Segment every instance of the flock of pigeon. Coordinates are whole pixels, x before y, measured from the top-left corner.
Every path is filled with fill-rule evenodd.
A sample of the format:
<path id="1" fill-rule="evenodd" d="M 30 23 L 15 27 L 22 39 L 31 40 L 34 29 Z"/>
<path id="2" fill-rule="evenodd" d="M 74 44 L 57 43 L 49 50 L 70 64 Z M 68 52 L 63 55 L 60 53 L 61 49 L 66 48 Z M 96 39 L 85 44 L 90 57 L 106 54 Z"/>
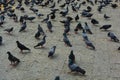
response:
<path id="1" fill-rule="evenodd" d="M 32 23 L 36 18 L 37 17 L 41 19 L 41 17 L 46 15 L 42 14 L 44 13 L 39 13 L 39 9 L 38 9 L 33 6 L 39 5 L 37 6 L 45 7 L 51 10 L 51 12 L 47 14 L 46 18 L 45 18 L 42 20 L 41 21 L 41 23 L 46 24 L 48 29 L 46 32 L 44 31 L 40 24 L 38 24 L 38 26 L 37 30 L 34 35 L 35 39 L 39 40 L 41 35 L 42 36 L 43 36 L 42 40 L 33 46 L 35 49 L 41 47 L 39 48 L 43 48 L 46 46 L 44 46 L 46 42 L 46 37 L 48 37 L 46 34 L 48 30 L 51 34 L 54 34 L 52 22 L 50 21 L 54 21 L 56 18 L 57 17 L 56 14 L 58 15 L 59 14 L 65 20 L 61 20 L 60 23 L 64 25 L 63 40 L 64 44 L 69 47 L 73 47 L 73 46 L 68 37 L 70 35 L 70 24 L 74 21 L 79 24 L 74 28 L 74 33 L 78 35 L 78 31 L 82 31 L 82 34 L 83 40 L 85 43 L 88 49 L 92 50 L 96 50 L 96 48 L 89 38 L 87 34 L 91 34 L 92 35 L 94 33 L 89 26 L 87 22 L 83 23 L 86 25 L 84 27 L 81 23 L 80 21 L 79 23 L 80 16 L 84 17 L 91 21 L 91 24 L 93 24 L 93 26 L 97 26 L 99 23 L 100 22 L 96 19 L 95 19 L 91 17 L 95 14 L 92 13 L 92 7 L 94 7 L 94 5 L 99 5 L 96 11 L 98 11 L 100 14 L 104 8 L 109 5 L 114 9 L 118 7 L 118 5 L 112 2 L 114 1 L 110 0 L 82 0 L 84 1 L 78 0 L 39 0 L 30 0 L 32 1 L 26 0 L 17 0 L 18 2 L 17 6 L 13 7 L 14 6 L 16 2 L 13 0 L 11 0 L 7 3 L 0 3 L 4 5 L 2 7 L 1 5 L 0 22 L 0 26 L 1 28 L 4 27 L 5 22 L 6 18 L 8 18 L 13 19 L 15 23 L 20 23 L 21 27 L 18 32 L 24 32 L 27 28 L 27 20 L 31 22 Z M 70 53 L 68 56 L 69 60 L 68 61 L 68 65 L 69 69 L 73 72 L 77 72 L 83 75 L 85 75 L 86 71 L 77 65 L 75 61 L 75 56 L 73 52 L 73 50 L 72 49 Z M 20 63 L 20 59 L 19 59 L 12 55 L 13 54 L 9 51 L 7 52 L 8 56 L 8 59 L 11 63 L 12 66 L 16 66 Z M 22 12 L 20 13 L 24 13 L 26 10 L 26 8 L 22 5 L 28 6 L 30 11 L 31 11 L 37 16 L 30 16 L 27 14 L 25 14 L 21 16 L 17 16 L 17 13 L 16 15 L 15 10 L 18 10 Z M 31 52 L 31 49 L 26 46 L 19 41 L 16 41 L 17 47 L 20 49 L 21 53 L 24 53 L 24 50 L 29 50 L 27 51 Z M 108 32 L 108 37 L 114 42 L 119 42 L 119 40 L 117 36 L 113 33 L 115 32 Z M 50 57 L 54 56 L 55 51 L 57 47 L 58 46 L 52 46 L 49 52 L 48 53 L 48 57 Z M 110 24 L 106 24 L 99 28 L 100 30 L 104 30 L 106 31 L 113 26 Z M 9 35 L 13 33 L 11 33 L 14 29 L 14 27 L 12 27 L 4 29 Z M 74 17 L 68 16 L 70 10 L 78 14 Z M 106 14 L 103 15 L 105 16 L 103 16 L 105 20 L 109 20 L 111 17 Z M 86 6 L 84 5 L 89 4 L 92 6 L 87 6 L 86 9 L 80 10 L 81 6 Z M 3 38 L 1 34 L 0 36 L 0 46 L 2 46 L 3 42 Z M 55 80 L 59 80 L 60 79 L 58 75 L 55 79 Z M 55 6 L 59 4 L 61 4 L 59 7 L 59 9 Z M 120 50 L 120 47 L 117 49 Z M 115 1 L 118 2 L 118 0 Z M 65 3 L 62 3 L 63 2 Z"/>

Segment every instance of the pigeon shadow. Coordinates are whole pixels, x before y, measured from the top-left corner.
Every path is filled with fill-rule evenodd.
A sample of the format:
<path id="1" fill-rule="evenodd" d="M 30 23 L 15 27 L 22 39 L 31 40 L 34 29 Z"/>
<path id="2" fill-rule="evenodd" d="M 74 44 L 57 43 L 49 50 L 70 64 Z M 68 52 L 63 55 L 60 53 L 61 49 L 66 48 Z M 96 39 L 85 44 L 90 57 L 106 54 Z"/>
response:
<path id="1" fill-rule="evenodd" d="M 56 59 L 58 56 L 58 54 L 56 54 L 52 56 L 51 55 L 50 59 Z"/>
<path id="2" fill-rule="evenodd" d="M 103 32 L 111 32 L 113 30 L 100 30 Z"/>
<path id="3" fill-rule="evenodd" d="M 34 49 L 45 49 L 45 50 L 49 48 L 45 47 L 37 47 Z"/>
<path id="4" fill-rule="evenodd" d="M 68 72 L 68 74 L 70 74 L 74 76 L 78 76 L 85 77 L 88 75 L 84 75 L 80 73 L 76 72 Z"/>

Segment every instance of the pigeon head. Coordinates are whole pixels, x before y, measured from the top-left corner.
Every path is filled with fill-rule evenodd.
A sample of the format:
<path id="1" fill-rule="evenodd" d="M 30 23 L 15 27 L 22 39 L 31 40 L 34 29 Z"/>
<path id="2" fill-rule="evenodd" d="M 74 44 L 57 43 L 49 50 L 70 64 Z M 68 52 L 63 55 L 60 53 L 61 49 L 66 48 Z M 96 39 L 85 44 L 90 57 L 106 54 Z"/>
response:
<path id="1" fill-rule="evenodd" d="M 11 54 L 9 51 L 6 53 L 10 55 Z"/>
<path id="2" fill-rule="evenodd" d="M 66 33 L 63 33 L 63 36 L 66 36 Z"/>
<path id="3" fill-rule="evenodd" d="M 87 22 L 85 22 L 85 25 L 87 25 Z"/>
<path id="4" fill-rule="evenodd" d="M 19 41 L 16 41 L 16 43 L 19 43 Z"/>
<path id="5" fill-rule="evenodd" d="M 73 55 L 73 50 L 71 50 L 70 54 Z"/>
<path id="6" fill-rule="evenodd" d="M 57 76 L 56 75 L 55 80 L 60 80 L 60 78 L 61 77 Z"/>
<path id="7" fill-rule="evenodd" d="M 56 48 L 56 46 L 53 46 L 53 48 Z"/>

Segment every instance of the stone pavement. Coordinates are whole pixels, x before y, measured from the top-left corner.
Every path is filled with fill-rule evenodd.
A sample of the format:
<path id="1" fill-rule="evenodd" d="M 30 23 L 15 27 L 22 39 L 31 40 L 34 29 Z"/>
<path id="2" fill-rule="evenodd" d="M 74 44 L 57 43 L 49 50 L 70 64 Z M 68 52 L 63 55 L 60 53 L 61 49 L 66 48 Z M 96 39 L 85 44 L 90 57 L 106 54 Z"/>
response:
<path id="1" fill-rule="evenodd" d="M 77 23 L 73 21 L 71 25 L 71 30 L 70 32 L 71 34 L 72 35 L 68 36 L 73 46 L 74 53 L 76 57 L 76 63 L 82 68 L 86 70 L 86 76 L 81 76 L 77 74 L 68 73 L 70 72 L 70 71 L 67 65 L 68 63 L 68 56 L 70 52 L 71 48 L 64 46 L 64 43 L 59 40 L 62 40 L 62 34 L 64 29 L 63 25 L 59 22 L 59 20 L 63 20 L 57 13 L 57 17 L 56 21 L 52 21 L 52 22 L 54 26 L 53 28 L 54 32 L 52 33 L 46 32 L 47 36 L 47 42 L 45 45 L 45 49 L 34 49 L 33 46 L 39 42 L 38 40 L 34 39 L 34 35 L 37 29 L 37 25 L 39 24 L 44 28 L 42 29 L 47 30 L 46 25 L 45 23 L 41 23 L 40 21 L 46 17 L 39 19 L 38 18 L 33 21 L 33 23 L 27 22 L 27 27 L 28 25 L 26 32 L 23 32 L 19 33 L 20 23 L 14 23 L 11 19 L 6 17 L 6 25 L 5 23 L 3 27 L 4 28 L 0 27 L 0 34 L 3 38 L 3 44 L 0 48 L 0 80 L 54 80 L 55 76 L 59 75 L 61 79 L 62 80 L 120 80 L 120 52 L 116 50 L 120 45 L 119 43 L 111 42 L 107 36 L 107 32 L 99 30 L 99 26 L 101 26 L 104 24 L 112 24 L 112 26 L 110 29 L 110 31 L 114 32 L 118 37 L 120 40 L 120 5 L 117 9 L 113 9 L 109 6 L 107 6 L 104 10 L 103 8 L 103 13 L 99 14 L 96 10 L 97 6 L 93 9 L 94 16 L 93 17 L 98 20 L 99 20 L 100 24 L 98 27 L 91 24 L 90 21 L 83 17 L 80 17 L 80 21 L 81 21 L 83 25 L 85 21 L 87 21 L 89 26 L 90 25 L 93 32 L 93 35 L 88 35 L 90 39 L 96 47 L 96 51 L 94 51 L 87 49 L 82 38 L 81 33 L 80 31 L 78 35 L 74 35 L 74 27 L 75 27 Z M 9 65 L 10 63 L 7 58 L 8 56 L 5 52 L 10 51 L 14 56 L 18 57 L 21 61 L 21 62 L 18 66 L 14 68 Z M 31 49 L 31 53 L 21 54 L 20 54 L 15 42 L 17 40 L 18 40 L 27 46 Z M 54 45 L 55 45 L 57 46 L 55 56 L 52 60 L 47 57 L 49 49 Z M 29 14 L 31 16 L 35 16 L 30 10 L 29 12 L 29 7 L 25 7 L 26 11 L 25 13 L 21 13 L 20 11 L 16 10 L 17 15 Z M 5 28 L 12 27 L 13 25 L 14 28 L 13 35 L 9 35 L 5 32 L 3 31 Z M 51 11 L 47 8 L 43 8 L 39 7 L 41 13 L 45 13 L 45 15 Z M 103 18 L 103 14 L 105 13 L 112 17 L 111 18 L 110 20 L 106 21 Z M 70 15 L 74 17 L 76 14 L 72 14 L 72 12 L 68 15 Z M 82 9 L 83 9 L 87 6 L 83 6 Z"/>

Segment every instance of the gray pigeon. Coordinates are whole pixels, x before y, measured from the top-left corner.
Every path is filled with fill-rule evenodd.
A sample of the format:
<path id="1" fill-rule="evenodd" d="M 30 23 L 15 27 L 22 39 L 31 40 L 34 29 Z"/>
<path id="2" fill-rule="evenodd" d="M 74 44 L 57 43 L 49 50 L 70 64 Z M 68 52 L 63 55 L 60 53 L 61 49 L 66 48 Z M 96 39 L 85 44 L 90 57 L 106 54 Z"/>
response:
<path id="1" fill-rule="evenodd" d="M 20 32 L 25 30 L 27 26 L 25 21 L 22 25 L 22 26 L 19 31 Z"/>
<path id="2" fill-rule="evenodd" d="M 108 35 L 108 37 L 110 37 L 112 41 L 117 42 L 119 42 L 119 40 L 113 32 L 109 32 Z"/>
<path id="3" fill-rule="evenodd" d="M 10 28 L 8 28 L 3 31 L 7 31 L 8 33 L 12 32 L 14 28 L 12 27 Z"/>
<path id="4" fill-rule="evenodd" d="M 45 35 L 42 40 L 41 42 L 40 42 L 36 45 L 33 47 L 35 48 L 39 46 L 43 47 L 43 46 L 46 42 L 46 35 Z"/>
<path id="5" fill-rule="evenodd" d="M 48 53 L 48 57 L 53 56 L 54 52 L 55 54 L 56 46 L 53 46 Z"/>
<path id="6" fill-rule="evenodd" d="M 70 47 L 72 47 L 72 46 L 66 34 L 67 33 L 63 33 L 63 40 L 66 45 Z"/>
<path id="7" fill-rule="evenodd" d="M 91 49 L 95 50 L 95 47 L 90 40 L 85 40 L 85 42 L 88 48 L 89 47 Z"/>
<path id="8" fill-rule="evenodd" d="M 70 60 L 69 59 L 68 66 L 72 73 L 73 72 L 77 72 L 83 74 L 81 75 L 85 75 L 86 71 L 78 66 L 78 65 L 74 63 Z"/>

